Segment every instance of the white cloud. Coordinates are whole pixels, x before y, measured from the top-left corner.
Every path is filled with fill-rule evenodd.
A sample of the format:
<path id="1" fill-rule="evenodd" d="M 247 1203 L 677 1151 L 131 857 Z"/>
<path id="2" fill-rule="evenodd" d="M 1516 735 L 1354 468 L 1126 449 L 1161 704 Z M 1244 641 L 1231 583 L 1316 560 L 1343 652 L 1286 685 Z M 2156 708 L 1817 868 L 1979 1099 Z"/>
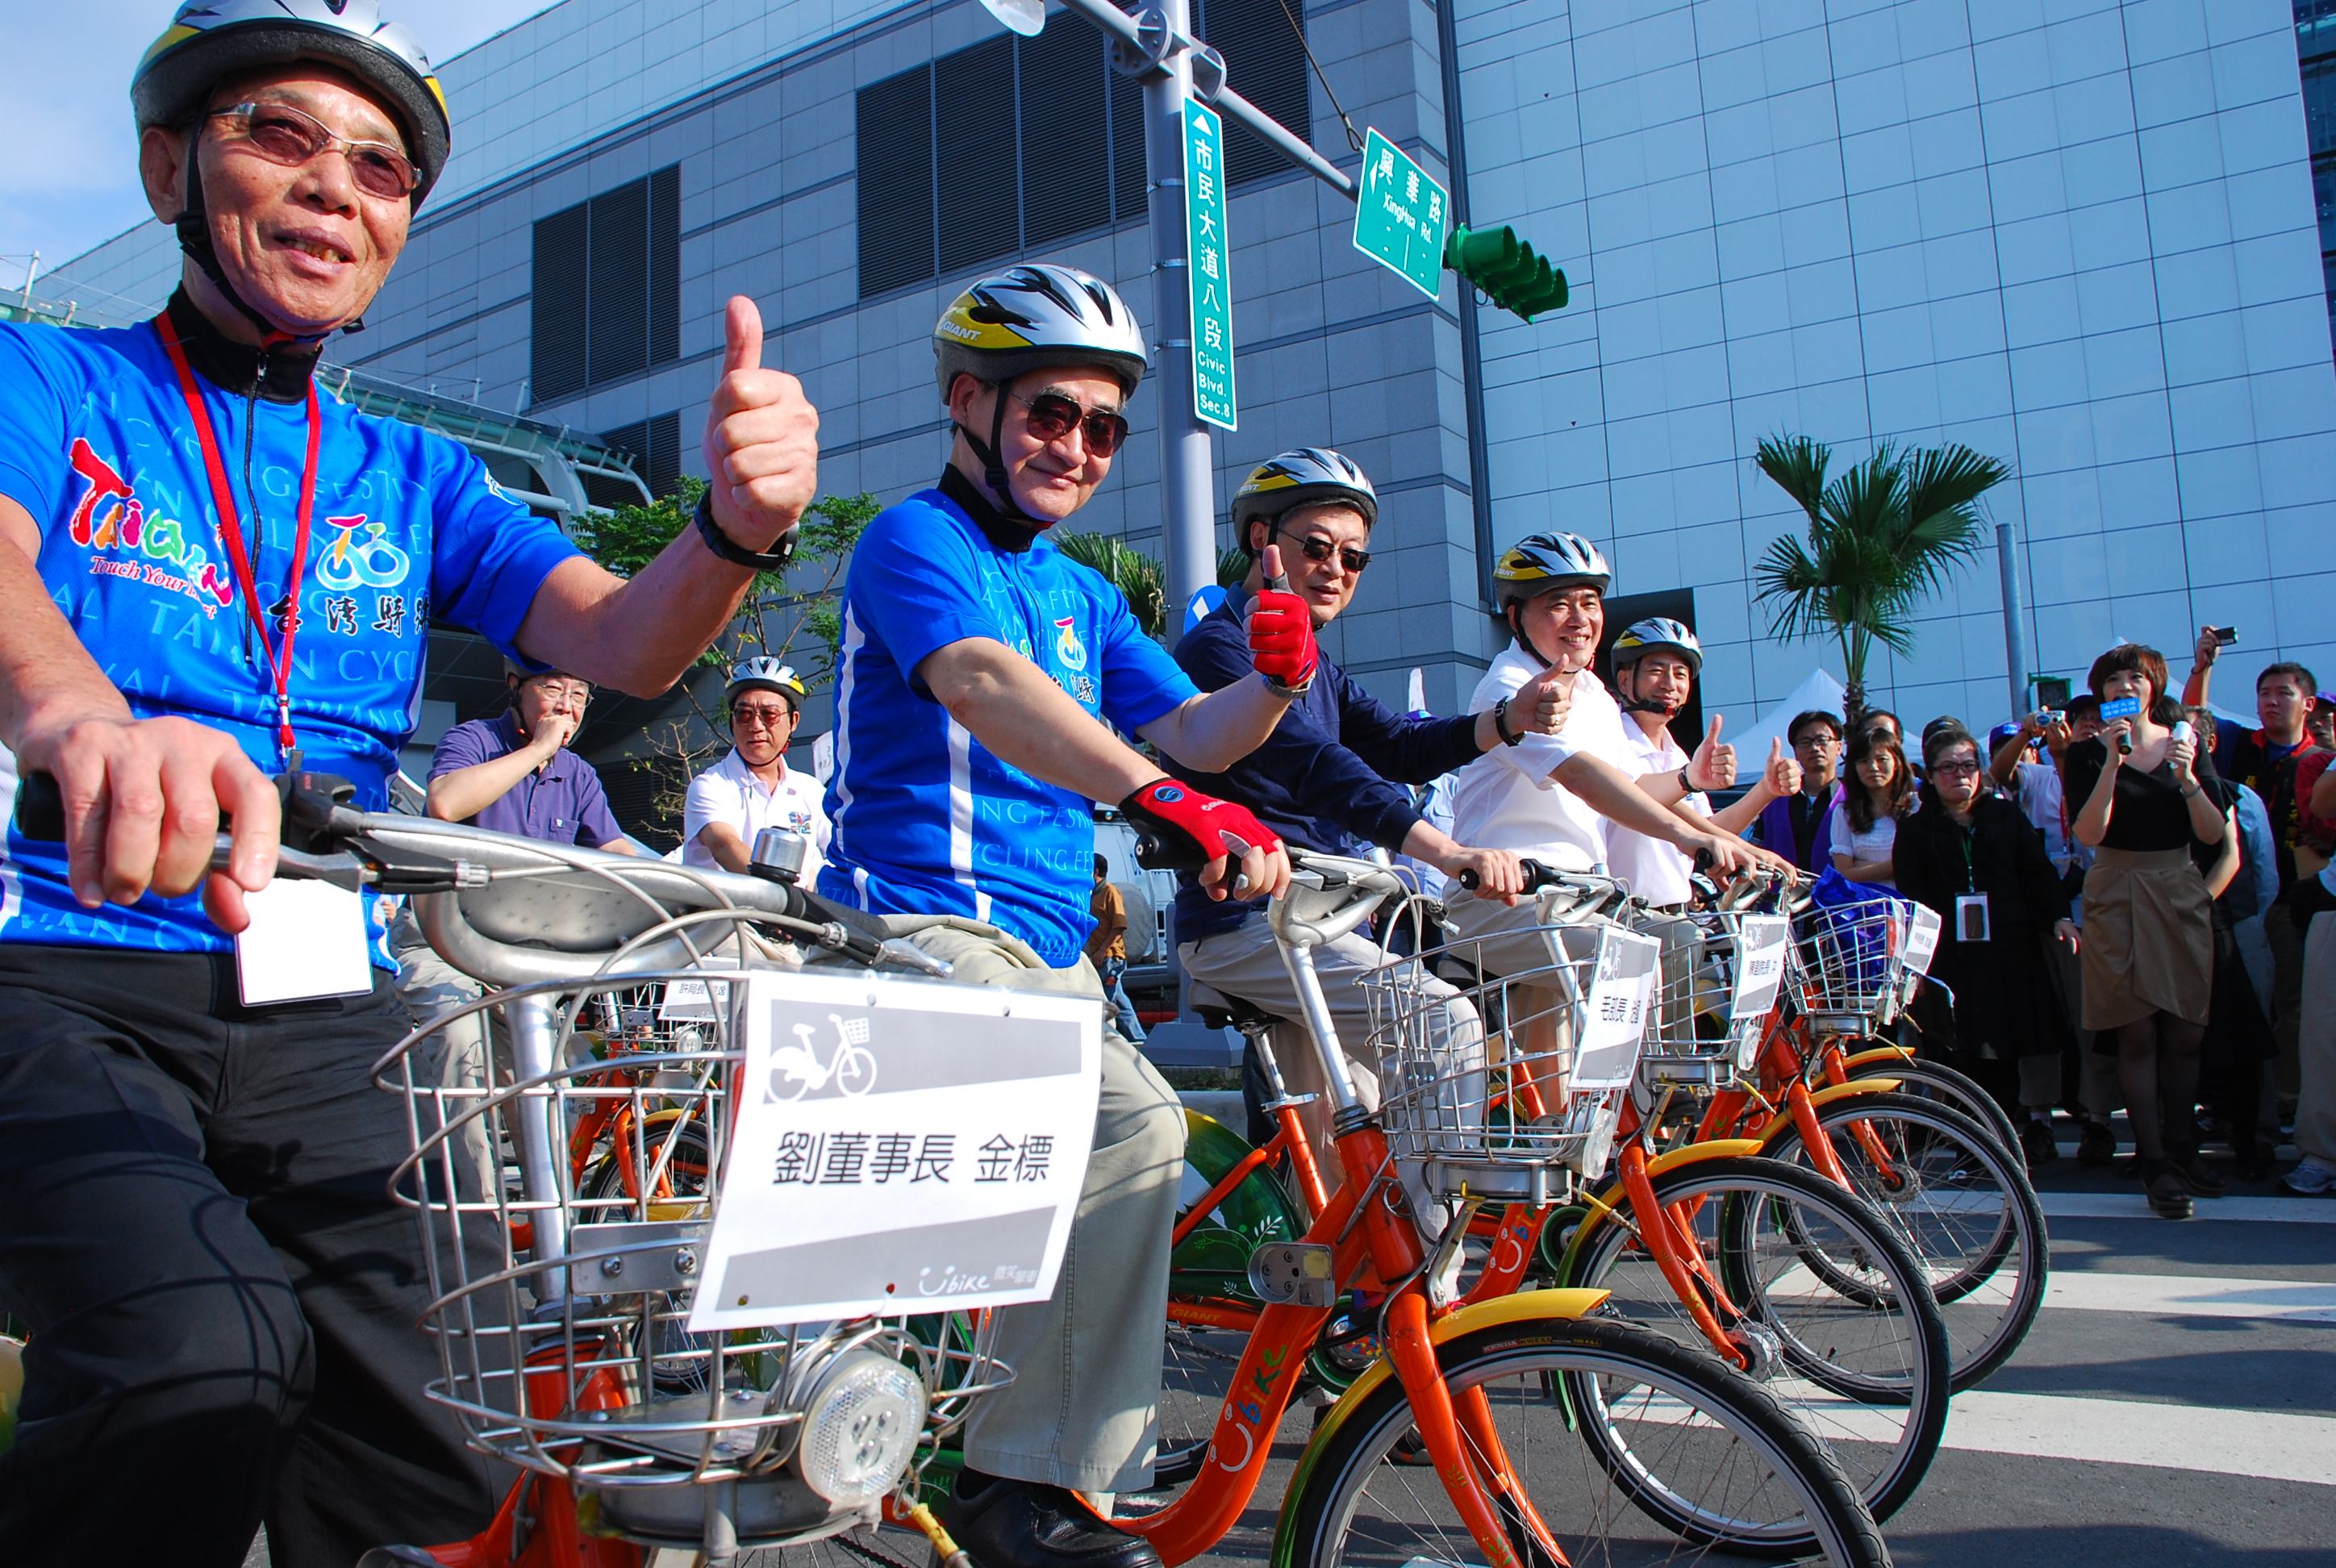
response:
<path id="1" fill-rule="evenodd" d="M 136 173 L 136 142 L 128 103 L 129 78 L 146 44 L 167 25 L 176 0 L 72 0 L 71 4 L 11 5 L 8 49 L 0 61 L 0 146 L 9 150 L 0 163 L 0 287 L 21 286 L 28 254 L 39 250 L 44 268 L 77 255 L 150 217 Z M 435 62 L 442 62 L 545 7 L 542 0 L 384 0 L 384 13 L 411 28 Z"/>

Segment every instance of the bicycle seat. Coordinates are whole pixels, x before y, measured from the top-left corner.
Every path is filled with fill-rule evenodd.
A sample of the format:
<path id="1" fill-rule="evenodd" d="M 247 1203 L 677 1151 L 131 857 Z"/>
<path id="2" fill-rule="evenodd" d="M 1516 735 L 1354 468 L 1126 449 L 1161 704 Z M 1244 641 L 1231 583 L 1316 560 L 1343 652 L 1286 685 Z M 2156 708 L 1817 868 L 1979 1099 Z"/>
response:
<path id="1" fill-rule="evenodd" d="M 1232 1026 L 1247 1036 L 1270 1027 L 1281 1021 L 1278 1017 L 1241 998 L 1229 996 L 1204 983 L 1193 980 L 1189 993 L 1192 1008 L 1208 1027 L 1219 1029 Z"/>

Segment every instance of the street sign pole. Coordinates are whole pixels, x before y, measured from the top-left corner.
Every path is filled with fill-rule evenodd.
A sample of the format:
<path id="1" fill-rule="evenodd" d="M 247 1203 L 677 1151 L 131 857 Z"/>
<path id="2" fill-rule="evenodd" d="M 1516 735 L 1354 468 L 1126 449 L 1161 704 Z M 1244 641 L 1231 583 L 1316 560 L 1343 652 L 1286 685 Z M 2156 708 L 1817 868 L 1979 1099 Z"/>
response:
<path id="1" fill-rule="evenodd" d="M 1173 626 L 1181 626 L 1183 609 L 1194 594 L 1215 579 L 1212 448 L 1209 430 L 1195 413 L 1192 356 L 1192 332 L 1187 265 L 1184 105 L 1192 94 L 1191 53 L 1173 49 L 1144 83 L 1145 147 L 1153 273 L 1164 560 Z M 1173 34 L 1190 36 L 1188 0 L 1163 0 L 1159 8 Z"/>

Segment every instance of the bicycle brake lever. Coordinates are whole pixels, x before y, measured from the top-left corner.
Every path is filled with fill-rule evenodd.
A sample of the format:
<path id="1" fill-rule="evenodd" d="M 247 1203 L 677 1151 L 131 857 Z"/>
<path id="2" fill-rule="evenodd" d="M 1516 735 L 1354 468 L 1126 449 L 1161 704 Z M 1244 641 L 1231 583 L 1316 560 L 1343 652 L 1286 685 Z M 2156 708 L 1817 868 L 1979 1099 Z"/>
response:
<path id="1" fill-rule="evenodd" d="M 319 854 L 281 846 L 277 852 L 277 876 L 319 881 L 354 891 L 359 891 L 373 880 L 372 870 L 348 850 Z M 234 842 L 229 834 L 218 834 L 209 865 L 212 871 L 226 872 L 230 868 Z"/>

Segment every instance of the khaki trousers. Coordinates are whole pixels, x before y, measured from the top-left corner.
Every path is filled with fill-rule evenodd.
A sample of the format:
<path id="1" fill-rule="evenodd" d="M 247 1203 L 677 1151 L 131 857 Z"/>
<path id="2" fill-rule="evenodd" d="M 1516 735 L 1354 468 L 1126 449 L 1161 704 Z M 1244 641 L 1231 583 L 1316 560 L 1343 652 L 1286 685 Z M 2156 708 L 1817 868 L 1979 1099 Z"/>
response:
<path id="1" fill-rule="evenodd" d="M 1008 1388 L 976 1399 L 964 1446 L 967 1465 L 987 1474 L 1094 1493 L 1139 1490 L 1150 1484 L 1157 1434 L 1156 1412 L 1163 1353 L 1170 1242 L 1183 1178 L 1185 1123 L 1175 1092 L 1117 1031 L 1103 1008 L 1101 1087 L 1093 1151 L 1054 1298 L 1046 1301 L 1000 1310 L 998 1352 L 1017 1374 Z M 1105 999 L 1099 976 L 1085 956 L 1066 969 L 1049 969 L 1025 943 L 988 927 L 954 917 L 898 916 L 884 919 L 891 932 L 955 966 L 955 981 Z"/>

